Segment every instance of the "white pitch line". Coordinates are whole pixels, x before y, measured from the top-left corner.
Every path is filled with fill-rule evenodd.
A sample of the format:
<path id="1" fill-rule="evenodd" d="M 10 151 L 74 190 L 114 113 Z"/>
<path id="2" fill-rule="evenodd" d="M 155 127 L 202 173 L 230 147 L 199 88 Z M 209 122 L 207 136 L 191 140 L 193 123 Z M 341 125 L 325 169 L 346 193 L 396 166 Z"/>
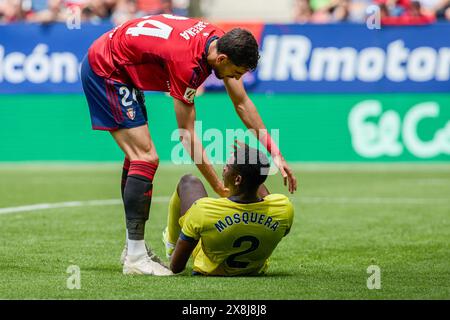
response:
<path id="1" fill-rule="evenodd" d="M 446 205 L 450 205 L 450 199 L 440 198 L 398 198 L 376 197 L 364 197 L 360 198 L 356 197 L 300 197 L 300 203 L 317 204 L 323 203 L 328 204 L 356 204 L 354 205 L 363 204 L 389 204 L 408 205 L 412 204 L 419 205 L 435 204 Z"/>
<path id="2" fill-rule="evenodd" d="M 91 206 L 98 206 L 119 205 L 123 204 L 122 199 L 107 199 L 105 200 L 76 201 L 67 202 L 51 203 L 47 203 L 35 204 L 23 206 L 0 208 L 0 215 L 6 214 L 38 211 L 51 209 L 66 208 L 80 207 Z M 153 197 L 151 202 L 160 203 L 165 203 L 169 201 L 169 197 L 162 196 L 160 197 Z"/>
<path id="3" fill-rule="evenodd" d="M 350 205 L 373 204 L 404 205 L 427 205 L 429 204 L 450 205 L 450 199 L 440 198 L 390 198 L 374 197 L 370 198 L 340 197 L 299 197 L 301 198 L 291 199 L 292 201 L 308 204 L 335 204 Z M 12 214 L 13 213 L 32 212 L 52 209 L 67 208 L 93 206 L 107 206 L 122 205 L 123 203 L 121 199 L 107 199 L 103 200 L 75 201 L 68 202 L 50 203 L 45 203 L 22 206 L 0 208 L 0 215 Z M 152 202 L 157 203 L 168 203 L 171 197 L 165 196 L 158 196 L 152 198 Z"/>

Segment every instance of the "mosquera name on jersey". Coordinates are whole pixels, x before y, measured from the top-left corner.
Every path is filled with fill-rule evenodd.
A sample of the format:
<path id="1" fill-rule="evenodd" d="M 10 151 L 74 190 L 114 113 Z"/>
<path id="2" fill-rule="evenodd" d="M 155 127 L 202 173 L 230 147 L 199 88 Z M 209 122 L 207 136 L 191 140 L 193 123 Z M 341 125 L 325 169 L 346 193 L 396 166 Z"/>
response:
<path id="1" fill-rule="evenodd" d="M 194 261 L 193 271 L 201 274 L 229 276 L 256 274 L 262 273 L 267 269 L 268 259 L 282 238 L 289 233 L 293 220 L 293 205 L 286 196 L 279 194 L 272 194 L 267 196 L 260 202 L 247 204 L 237 203 L 225 198 L 204 198 L 197 200 L 179 221 L 182 227 L 181 238 L 188 241 L 200 240 L 193 253 Z"/>
<path id="2" fill-rule="evenodd" d="M 224 34 L 222 30 L 210 23 L 195 19 L 164 14 L 133 19 L 104 34 L 93 43 L 88 52 L 88 58 L 92 69 L 98 76 L 126 84 L 132 85 L 141 90 L 170 92 L 170 95 L 188 104 L 193 104 L 196 89 L 203 83 L 212 71 L 206 60 L 207 52 L 210 43 Z"/>
<path id="3" fill-rule="evenodd" d="M 232 215 L 228 215 L 221 219 L 217 221 L 214 225 L 219 233 L 229 226 L 231 226 L 234 224 L 244 223 L 245 224 L 253 223 L 257 223 L 266 227 L 273 231 L 277 231 L 276 230 L 279 225 L 279 221 L 274 221 L 272 217 L 256 212 L 250 212 L 244 211 L 246 212 L 237 212 Z"/>

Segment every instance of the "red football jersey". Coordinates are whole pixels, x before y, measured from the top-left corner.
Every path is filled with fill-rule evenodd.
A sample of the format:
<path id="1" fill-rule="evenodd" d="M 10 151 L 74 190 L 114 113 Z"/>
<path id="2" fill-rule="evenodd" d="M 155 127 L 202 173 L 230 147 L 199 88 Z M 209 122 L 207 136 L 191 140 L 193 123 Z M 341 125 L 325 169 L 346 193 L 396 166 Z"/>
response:
<path id="1" fill-rule="evenodd" d="M 170 92 L 170 95 L 188 104 L 193 104 L 196 90 L 211 73 L 211 69 L 206 60 L 207 47 L 210 42 L 224 34 L 222 30 L 210 23 L 195 19 L 163 14 L 134 19 L 127 22 L 104 34 L 93 43 L 88 52 L 88 58 L 93 71 L 99 76 L 126 84 L 130 84 L 142 90 Z"/>

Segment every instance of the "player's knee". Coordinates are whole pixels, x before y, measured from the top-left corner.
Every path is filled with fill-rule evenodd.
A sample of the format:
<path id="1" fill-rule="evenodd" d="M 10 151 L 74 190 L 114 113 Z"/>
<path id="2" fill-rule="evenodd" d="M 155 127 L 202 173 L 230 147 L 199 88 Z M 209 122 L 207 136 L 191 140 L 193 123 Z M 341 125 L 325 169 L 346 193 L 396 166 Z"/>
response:
<path id="1" fill-rule="evenodd" d="M 182 188 L 187 188 L 191 187 L 195 185 L 202 184 L 201 180 L 191 174 L 186 174 L 180 179 L 179 186 Z"/>
<path id="2" fill-rule="evenodd" d="M 138 155 L 136 160 L 144 161 L 150 163 L 154 165 L 159 166 L 159 158 L 157 154 L 150 152 L 143 152 Z"/>
<path id="3" fill-rule="evenodd" d="M 200 179 L 196 177 L 191 174 L 187 174 L 183 176 L 182 177 L 178 185 L 178 189 L 177 190 L 179 195 L 180 195 L 182 190 L 191 190 L 191 191 L 202 186 L 202 183 Z"/>
<path id="4" fill-rule="evenodd" d="M 144 160 L 154 165 L 159 166 L 159 159 L 158 155 L 151 155 L 149 156 Z"/>

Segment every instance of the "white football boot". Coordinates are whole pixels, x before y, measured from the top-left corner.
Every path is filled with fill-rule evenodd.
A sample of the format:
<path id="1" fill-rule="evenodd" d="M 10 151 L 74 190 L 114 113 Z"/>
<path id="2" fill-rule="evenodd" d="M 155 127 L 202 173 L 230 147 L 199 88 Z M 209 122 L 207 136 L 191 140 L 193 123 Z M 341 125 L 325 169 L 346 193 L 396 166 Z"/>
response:
<path id="1" fill-rule="evenodd" d="M 127 255 L 125 258 L 123 268 L 123 274 L 128 275 L 138 274 L 141 275 L 169 276 L 174 274 L 170 270 L 161 264 L 153 260 L 148 254 L 145 254 L 140 256 L 135 256 Z"/>
<path id="2" fill-rule="evenodd" d="M 156 274 L 154 275 L 171 275 L 173 274 L 170 270 L 158 256 L 146 245 L 147 253 L 147 257 L 152 263 L 152 265 L 157 265 L 156 269 L 158 270 L 162 268 L 164 270 L 162 271 L 157 271 L 157 273 L 163 273 L 161 274 Z M 129 268 L 127 266 L 127 271 L 125 271 L 125 263 L 127 260 L 127 254 L 128 248 L 126 243 L 121 254 L 120 261 L 120 262 L 123 266 L 123 270 L 124 274 L 133 274 L 128 272 Z M 128 264 L 133 264 L 138 260 L 137 257 L 130 257 L 130 259 L 128 259 Z M 135 273 L 138 274 L 150 274 L 148 273 Z M 167 274 L 167 270 L 169 273 Z"/>
<path id="3" fill-rule="evenodd" d="M 146 245 L 147 252 L 150 258 L 154 261 L 163 265 L 167 267 L 161 259 L 155 254 L 153 252 L 150 248 Z M 121 254 L 120 261 L 121 265 L 124 265 L 125 259 L 127 255 L 128 249 L 127 244 L 125 244 L 124 248 Z"/>

